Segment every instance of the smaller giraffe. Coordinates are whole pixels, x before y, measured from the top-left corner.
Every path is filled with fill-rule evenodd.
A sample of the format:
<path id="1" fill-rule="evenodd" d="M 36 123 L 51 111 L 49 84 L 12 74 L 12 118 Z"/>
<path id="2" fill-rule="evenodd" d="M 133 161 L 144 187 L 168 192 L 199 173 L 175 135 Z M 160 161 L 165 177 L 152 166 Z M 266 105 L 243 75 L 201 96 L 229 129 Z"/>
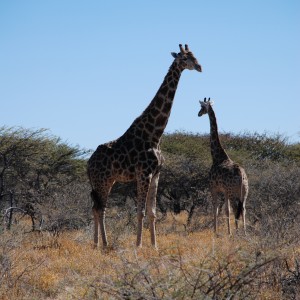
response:
<path id="1" fill-rule="evenodd" d="M 225 202 L 228 230 L 228 234 L 231 235 L 230 218 L 230 207 L 233 209 L 235 220 L 236 229 L 238 229 L 238 222 L 241 215 L 242 215 L 244 231 L 246 234 L 246 221 L 245 223 L 246 210 L 245 206 L 248 193 L 248 180 L 244 169 L 236 163 L 232 161 L 222 146 L 219 139 L 217 123 L 214 111 L 212 107 L 213 103 L 209 98 L 207 102 L 205 97 L 204 101 L 200 101 L 201 108 L 198 114 L 200 118 L 203 114 L 208 114 L 210 121 L 210 136 L 211 152 L 213 163 L 209 175 L 209 186 L 213 201 L 214 217 L 214 230 L 216 234 L 218 231 L 218 226 L 217 222 L 219 210 L 222 206 L 223 202 L 219 200 L 218 194 L 223 194 L 225 198 Z"/>

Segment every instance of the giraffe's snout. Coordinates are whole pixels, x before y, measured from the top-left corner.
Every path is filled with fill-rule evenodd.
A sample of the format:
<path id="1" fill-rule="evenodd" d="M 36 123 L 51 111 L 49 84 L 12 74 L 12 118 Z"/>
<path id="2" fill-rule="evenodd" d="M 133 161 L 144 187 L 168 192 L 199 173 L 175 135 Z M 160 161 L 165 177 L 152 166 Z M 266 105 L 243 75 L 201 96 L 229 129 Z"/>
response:
<path id="1" fill-rule="evenodd" d="M 203 109 L 201 109 L 198 113 L 198 117 L 201 117 L 204 113 Z"/>
<path id="2" fill-rule="evenodd" d="M 202 68 L 201 65 L 195 65 L 195 70 L 199 72 L 202 72 Z"/>

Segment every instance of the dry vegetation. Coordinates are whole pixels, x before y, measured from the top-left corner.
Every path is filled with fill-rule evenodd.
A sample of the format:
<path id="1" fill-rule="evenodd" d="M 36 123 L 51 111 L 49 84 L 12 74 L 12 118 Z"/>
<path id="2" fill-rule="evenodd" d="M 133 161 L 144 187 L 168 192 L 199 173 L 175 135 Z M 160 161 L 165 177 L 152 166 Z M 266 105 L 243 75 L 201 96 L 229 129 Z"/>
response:
<path id="1" fill-rule="evenodd" d="M 207 137 L 176 134 L 164 138 L 163 147 L 167 162 L 161 177 L 158 198 L 158 212 L 157 229 L 159 250 L 152 249 L 146 221 L 142 249 L 135 248 L 136 230 L 135 197 L 133 186 L 116 186 L 112 195 L 107 217 L 107 227 L 110 247 L 106 250 L 92 248 L 92 227 L 91 202 L 88 196 L 89 188 L 85 176 L 85 160 L 76 156 L 82 152 L 30 131 L 22 140 L 23 132 L 12 132 L 4 131 L 0 145 L 0 299 L 139 299 L 300 299 L 300 167 L 300 145 L 287 146 L 282 139 L 248 135 L 233 137 L 224 134 L 223 141 L 233 159 L 241 163 L 247 171 L 250 181 L 250 192 L 247 205 L 247 216 L 248 232 L 246 236 L 239 232 L 228 238 L 224 219 L 220 227 L 223 232 L 217 237 L 213 234 L 210 197 L 207 188 L 206 176 L 210 163 L 210 157 Z M 45 165 L 45 146 L 51 154 Z M 29 141 L 35 154 L 30 153 Z M 19 160 L 21 153 L 26 159 Z M 36 146 L 41 144 L 42 151 Z"/>
<path id="2" fill-rule="evenodd" d="M 253 235 L 228 237 L 224 225 L 224 234 L 216 238 L 209 228 L 200 232 L 188 232 L 183 228 L 187 217 L 184 212 L 176 216 L 169 213 L 165 220 L 158 224 L 158 236 L 159 250 L 155 251 L 150 245 L 148 231 L 144 235 L 144 245 L 142 249 L 135 249 L 135 234 L 124 227 L 127 220 L 119 219 L 116 232 L 112 227 L 116 220 L 109 222 L 111 247 L 108 251 L 93 249 L 91 242 L 91 229 L 85 230 L 67 231 L 56 234 L 45 232 L 31 232 L 23 234 L 30 225 L 25 219 L 11 230 L 1 234 L 0 273 L 1 299 L 283 299 L 283 289 L 287 299 L 295 299 L 299 295 L 300 271 L 299 259 L 300 255 L 300 246 L 296 244 L 290 245 L 283 243 L 271 248 L 260 236 Z"/>

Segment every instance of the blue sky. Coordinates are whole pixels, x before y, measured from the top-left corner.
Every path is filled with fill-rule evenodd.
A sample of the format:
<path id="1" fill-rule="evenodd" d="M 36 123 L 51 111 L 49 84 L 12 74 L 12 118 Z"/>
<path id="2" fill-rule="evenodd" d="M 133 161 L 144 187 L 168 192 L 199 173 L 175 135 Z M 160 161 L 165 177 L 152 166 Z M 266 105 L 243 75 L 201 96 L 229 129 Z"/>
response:
<path id="1" fill-rule="evenodd" d="M 199 98 L 212 97 L 220 131 L 238 134 L 246 132 L 254 133 L 283 134 L 291 142 L 300 142 L 300 0 L 206 1 L 199 0 L 185 1 L 170 0 L 134 1 L 85 1 L 69 0 L 33 1 L 1 0 L 0 8 L 0 126 L 20 126 L 31 129 L 48 128 L 52 134 L 71 144 L 94 150 L 97 145 L 119 137 L 143 111 L 152 99 L 164 78 L 173 59 L 169 52 L 179 52 L 178 43 L 187 43 L 202 66 L 203 73 L 187 70 L 183 73 L 177 90 L 171 115 L 166 129 L 168 133 L 180 130 L 196 133 L 209 133 L 209 123 L 207 118 L 198 118 Z"/>

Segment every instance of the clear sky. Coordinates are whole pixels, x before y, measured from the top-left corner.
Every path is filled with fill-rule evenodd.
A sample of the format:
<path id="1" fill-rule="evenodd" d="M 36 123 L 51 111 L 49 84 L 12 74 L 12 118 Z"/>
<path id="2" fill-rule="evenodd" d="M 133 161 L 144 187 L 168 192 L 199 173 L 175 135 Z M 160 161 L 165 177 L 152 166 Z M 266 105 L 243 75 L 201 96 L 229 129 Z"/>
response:
<path id="1" fill-rule="evenodd" d="M 199 100 L 209 96 L 213 99 L 220 132 L 284 134 L 290 142 L 300 142 L 300 0 L 207 1 L 197 0 L 185 1 L 153 0 L 149 1 L 59 0 L 0 0 L 0 126 L 20 126 L 31 129 L 48 128 L 50 133 L 73 145 L 78 145 L 83 148 L 94 149 L 100 144 L 118 138 L 143 111 L 152 99 L 163 80 L 173 59 L 169 52 L 179 52 L 178 43 L 187 43 L 202 66 L 203 72 L 185 70 L 180 80 L 166 132 L 170 133 L 179 130 L 196 133 L 209 133 L 209 123 L 206 117 L 198 118 Z"/>

